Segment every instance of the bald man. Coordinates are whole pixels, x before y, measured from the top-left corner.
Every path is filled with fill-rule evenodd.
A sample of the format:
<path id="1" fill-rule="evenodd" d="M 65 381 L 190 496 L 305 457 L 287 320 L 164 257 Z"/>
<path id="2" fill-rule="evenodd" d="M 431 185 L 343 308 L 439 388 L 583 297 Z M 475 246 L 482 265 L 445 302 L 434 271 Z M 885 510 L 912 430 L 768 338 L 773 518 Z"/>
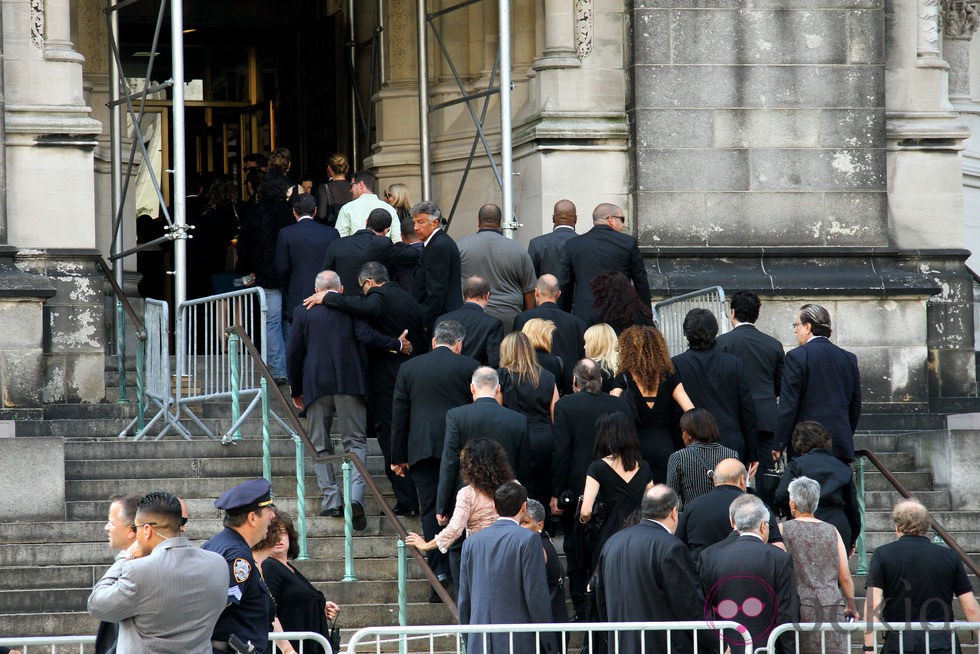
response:
<path id="1" fill-rule="evenodd" d="M 553 223 L 553 231 L 534 238 L 529 242 L 528 250 L 536 275 L 540 276 L 548 274 L 559 276 L 561 271 L 561 258 L 565 243 L 570 239 L 576 236 L 575 226 L 577 221 L 577 210 L 575 205 L 571 200 L 561 199 L 554 206 L 552 219 Z"/>
<path id="2" fill-rule="evenodd" d="M 641 301 L 650 304 L 650 289 L 644 262 L 638 247 L 637 240 L 624 232 L 627 216 L 619 206 L 609 203 L 601 203 L 593 210 L 593 228 L 588 232 L 572 239 L 565 244 L 560 275 L 562 293 L 561 302 L 562 308 L 585 320 L 589 324 L 596 322 L 592 306 L 591 282 L 599 274 L 605 272 L 620 272 L 630 279 Z"/>
<path id="3" fill-rule="evenodd" d="M 561 294 L 558 280 L 553 274 L 543 274 L 537 281 L 534 292 L 536 306 L 517 315 L 514 320 L 513 330 L 521 330 L 524 324 L 535 317 L 552 321 L 556 326 L 553 336 L 552 353 L 562 359 L 564 372 L 562 378 L 558 380 L 560 394 L 564 395 L 572 391 L 572 370 L 575 363 L 584 357 L 584 336 L 587 326 L 582 319 L 563 310 L 557 304 Z"/>

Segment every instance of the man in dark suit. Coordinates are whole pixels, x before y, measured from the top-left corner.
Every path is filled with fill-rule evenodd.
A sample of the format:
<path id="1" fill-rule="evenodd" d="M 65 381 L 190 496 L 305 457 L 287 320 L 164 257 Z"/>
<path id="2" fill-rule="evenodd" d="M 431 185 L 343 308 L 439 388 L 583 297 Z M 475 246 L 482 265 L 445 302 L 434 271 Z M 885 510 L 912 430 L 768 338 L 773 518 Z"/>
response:
<path id="1" fill-rule="evenodd" d="M 463 545 L 458 601 L 460 625 L 548 623 L 552 618 L 543 550 L 540 537 L 536 532 L 520 527 L 520 521 L 526 510 L 527 492 L 518 482 L 507 482 L 497 489 L 494 499 L 499 518 L 497 522 L 471 536 Z M 552 634 L 516 633 L 501 632 L 490 634 L 475 633 L 466 635 L 466 649 L 469 654 L 487 654 L 493 652 L 553 652 L 558 650 Z M 484 638 L 488 645 L 484 650 Z"/>
<path id="2" fill-rule="evenodd" d="M 596 322 L 592 306 L 591 282 L 597 274 L 609 271 L 622 273 L 630 279 L 641 301 L 650 304 L 650 288 L 644 263 L 635 238 L 622 233 L 625 225 L 625 214 L 618 206 L 602 202 L 593 212 L 593 227 L 589 232 L 568 240 L 565 245 L 562 257 L 562 272 L 560 276 L 562 292 L 561 301 L 563 308 L 591 324 Z"/>
<path id="3" fill-rule="evenodd" d="M 596 572 L 596 596 L 600 620 L 611 622 L 656 622 L 695 621 L 704 619 L 704 597 L 697 571 L 686 546 L 673 533 L 677 527 L 679 499 L 675 491 L 666 485 L 658 484 L 645 493 L 641 505 L 641 521 L 636 525 L 612 535 L 602 548 Z M 638 632 L 619 632 L 619 652 L 667 653 L 666 631 L 644 631 L 642 647 Z M 691 633 L 683 630 L 672 632 L 671 652 L 689 652 L 694 648 Z M 717 650 L 717 641 L 711 632 L 699 632 L 699 651 L 709 652 Z"/>
<path id="4" fill-rule="evenodd" d="M 672 359 L 685 390 L 694 405 L 709 411 L 717 422 L 722 444 L 738 452 L 741 459 L 749 465 L 749 477 L 753 478 L 758 462 L 758 438 L 754 404 L 742 361 L 737 356 L 722 352 L 715 347 L 718 324 L 710 310 L 697 308 L 688 312 L 683 325 L 684 332 L 689 344 L 689 349 Z"/>
<path id="5" fill-rule="evenodd" d="M 777 425 L 772 454 L 773 459 L 778 459 L 789 443 L 795 424 L 805 420 L 817 421 L 831 434 L 834 455 L 846 463 L 854 461 L 853 435 L 856 430 L 862 407 L 860 379 L 856 356 L 830 342 L 829 338 L 832 334 L 830 313 L 824 308 L 814 303 L 802 306 L 793 325 L 799 346 L 786 354 L 781 382 Z"/>
<path id="6" fill-rule="evenodd" d="M 312 441 L 318 452 L 331 451 L 330 431 L 334 415 L 336 415 L 345 452 L 356 456 L 366 465 L 366 399 L 368 380 L 364 364 L 363 345 L 396 353 L 411 346 L 406 339 L 386 336 L 372 329 L 367 322 L 328 306 L 315 306 L 308 310 L 301 306 L 294 311 L 294 329 L 287 350 L 287 367 L 292 390 L 293 403 L 298 409 L 306 411 Z M 340 492 L 331 464 L 315 464 L 314 468 L 323 496 L 320 516 L 340 516 L 342 511 Z M 355 466 L 352 476 L 352 520 L 355 530 L 365 529 L 366 521 L 363 508 L 365 481 Z M 327 270 L 317 274 L 315 287 L 317 291 L 342 294 L 343 288 L 336 272 Z"/>
<path id="7" fill-rule="evenodd" d="M 369 215 L 365 228 L 358 230 L 349 236 L 338 239 L 329 246 L 323 259 L 323 268 L 337 272 L 348 296 L 357 296 L 361 292 L 357 283 L 358 273 L 364 264 L 370 261 L 380 262 L 387 267 L 399 263 L 413 263 L 416 259 L 417 253 L 410 249 L 396 246 L 387 237 L 391 224 L 391 215 L 385 209 L 373 209 Z"/>
<path id="8" fill-rule="evenodd" d="M 435 326 L 436 318 L 459 307 L 463 302 L 461 286 L 461 268 L 459 251 L 454 241 L 440 228 L 441 212 L 437 204 L 430 201 L 421 201 L 412 208 L 412 212 L 415 233 L 424 244 L 422 256 L 414 277 L 413 295 L 425 309 L 425 320 L 426 328 L 431 331 Z"/>
<path id="9" fill-rule="evenodd" d="M 334 307 L 359 318 L 366 319 L 376 331 L 394 338 L 407 337 L 413 348 L 423 349 L 423 309 L 413 298 L 396 284 L 390 282 L 384 266 L 377 262 L 367 262 L 358 274 L 358 283 L 364 295 L 350 296 L 333 293 L 325 294 L 320 301 L 326 306 Z M 385 471 L 397 500 L 393 511 L 398 515 L 413 515 L 418 513 L 418 499 L 414 484 L 409 479 L 396 475 L 391 469 L 391 433 L 393 393 L 399 367 L 408 359 L 410 352 L 391 352 L 371 349 L 368 353 L 368 366 L 371 400 L 368 404 L 368 424 L 377 438 L 385 461 Z M 308 297 L 307 306 L 314 306 L 317 296 Z"/>
<path id="10" fill-rule="evenodd" d="M 755 478 L 757 493 L 769 506 L 773 506 L 774 492 L 780 480 L 771 472 L 774 462 L 771 457 L 772 444 L 777 418 L 777 398 L 779 394 L 784 354 L 782 344 L 775 338 L 758 330 L 753 323 L 758 319 L 761 302 L 757 294 L 751 291 L 735 291 L 731 297 L 731 321 L 734 329 L 717 337 L 717 350 L 738 356 L 743 363 L 755 409 L 759 444 L 758 451 L 760 466 Z"/>
<path id="11" fill-rule="evenodd" d="M 689 502 L 681 515 L 676 534 L 690 549 L 695 562 L 698 562 L 703 551 L 710 546 L 724 541 L 732 535 L 730 509 L 735 499 L 746 493 L 746 470 L 744 465 L 736 459 L 724 459 L 715 467 L 713 478 L 714 487 L 712 491 Z M 783 540 L 774 514 L 770 511 L 770 529 L 767 543 L 783 547 Z"/>
<path id="12" fill-rule="evenodd" d="M 881 621 L 893 624 L 928 622 L 947 623 L 959 619 L 954 615 L 951 598 L 957 597 L 967 622 L 980 622 L 980 610 L 964 565 L 952 549 L 930 542 L 928 535 L 930 527 L 928 511 L 922 504 L 912 498 L 898 502 L 892 516 L 898 540 L 878 547 L 872 557 L 866 584 L 866 616 L 880 616 Z M 949 632 L 930 632 L 927 650 L 924 632 L 906 631 L 902 633 L 886 632 L 882 653 L 893 654 L 901 652 L 899 637 L 904 636 L 904 652 L 951 654 L 953 650 Z M 867 635 L 864 651 L 873 651 L 871 638 Z"/>
<path id="13" fill-rule="evenodd" d="M 444 447 L 446 424 L 446 414 L 450 409 L 467 404 L 471 401 L 469 386 L 472 374 L 480 366 L 477 361 L 459 354 L 465 334 L 461 325 L 454 321 L 444 321 L 436 327 L 432 342 L 432 351 L 405 362 L 399 369 L 393 395 L 392 424 L 392 470 L 401 477 L 409 473 L 418 493 L 423 534 L 426 540 L 431 540 L 437 532 L 436 505 L 441 457 Z M 430 567 L 448 584 L 449 568 L 445 556 L 437 549 L 429 552 L 428 559 Z"/>
<path id="14" fill-rule="evenodd" d="M 464 281 L 463 288 L 464 303 L 460 307 L 441 316 L 436 320 L 436 324 L 449 320 L 460 323 L 464 329 L 466 334 L 461 353 L 478 361 L 482 364 L 495 368 L 499 367 L 500 347 L 504 334 L 504 327 L 499 319 L 486 313 L 485 309 L 490 295 L 489 283 L 483 278 L 478 276 L 471 276 Z"/>
<path id="15" fill-rule="evenodd" d="M 538 279 L 534 293 L 536 307 L 525 311 L 516 316 L 513 327 L 515 331 L 521 330 L 525 323 L 534 318 L 539 318 L 552 321 L 557 326 L 552 335 L 552 348 L 551 353 L 561 358 L 563 362 L 564 378 L 558 381 L 562 394 L 570 392 L 572 381 L 572 363 L 584 357 L 584 334 L 588 326 L 582 319 L 561 309 L 557 304 L 561 294 L 558 278 L 550 274 L 543 274 Z"/>
<path id="16" fill-rule="evenodd" d="M 552 232 L 531 239 L 528 245 L 528 252 L 537 277 L 547 274 L 553 275 L 557 278 L 562 272 L 561 263 L 565 243 L 570 239 L 576 236 L 575 226 L 577 221 L 577 211 L 575 205 L 570 200 L 562 199 L 555 204 L 552 218 L 554 227 Z"/>
<path id="17" fill-rule="evenodd" d="M 772 519 L 769 510 L 757 496 L 745 494 L 733 502 L 731 525 L 738 531 L 739 537 L 732 542 L 716 545 L 702 552 L 700 574 L 706 598 L 705 605 L 716 620 L 732 620 L 745 626 L 752 637 L 754 647 L 764 647 L 771 631 L 777 626 L 793 622 L 798 614 L 798 598 L 792 557 L 783 550 L 767 544 Z M 726 631 L 725 638 L 733 654 L 753 651 L 744 646 L 742 635 Z M 793 634 L 789 632 L 779 640 L 784 652 L 792 652 Z"/>
<path id="18" fill-rule="evenodd" d="M 573 367 L 573 393 L 562 397 L 555 403 L 555 444 L 552 457 L 552 491 L 551 508 L 552 514 L 561 517 L 566 535 L 563 542 L 569 581 L 569 590 L 576 616 L 583 622 L 587 616 L 585 592 L 592 563 L 587 554 L 578 552 L 575 538 L 570 537 L 575 526 L 574 516 L 575 500 L 583 493 L 588 466 L 594 460 L 595 436 L 595 423 L 602 414 L 619 411 L 633 416 L 630 406 L 621 399 L 601 391 L 602 377 L 598 366 L 592 359 L 582 359 Z M 560 504 L 558 499 L 564 495 L 568 503 Z"/>
<path id="19" fill-rule="evenodd" d="M 417 256 L 415 261 L 409 264 L 399 263 L 393 264 L 390 268 L 391 279 L 410 295 L 413 290 L 415 273 L 419 265 L 424 246 L 415 233 L 413 219 L 409 216 L 402 219 L 400 223 L 401 229 L 401 242 L 396 244 L 396 247 L 414 250 Z"/>
<path id="20" fill-rule="evenodd" d="M 305 193 L 294 195 L 290 201 L 296 224 L 282 228 L 276 239 L 275 264 L 279 279 L 286 283 L 283 313 L 284 319 L 283 324 L 284 340 L 288 344 L 292 313 L 298 305 L 314 291 L 314 281 L 317 274 L 322 268 L 318 266 L 324 258 L 331 243 L 340 238 L 336 229 L 315 222 L 316 203 L 312 195 Z"/>

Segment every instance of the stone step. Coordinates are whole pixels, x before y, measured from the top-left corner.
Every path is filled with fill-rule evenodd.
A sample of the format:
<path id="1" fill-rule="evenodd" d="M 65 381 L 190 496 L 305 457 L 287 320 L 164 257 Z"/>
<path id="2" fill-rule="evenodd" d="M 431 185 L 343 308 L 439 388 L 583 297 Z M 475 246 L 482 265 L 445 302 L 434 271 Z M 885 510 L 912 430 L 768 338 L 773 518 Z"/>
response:
<path id="1" fill-rule="evenodd" d="M 231 445 L 225 445 L 209 439 L 199 439 L 188 440 L 170 437 L 161 441 L 145 440 L 135 442 L 130 439 L 119 439 L 113 436 L 102 438 L 76 438 L 65 441 L 65 460 L 158 459 L 175 459 L 235 456 L 240 457 L 262 457 L 262 439 L 258 432 L 245 431 L 243 439 Z M 273 456 L 289 457 L 295 455 L 295 446 L 292 438 L 272 437 L 270 444 L 270 450 Z M 380 455 L 381 451 L 375 438 L 368 438 L 368 455 Z"/>
<path id="2" fill-rule="evenodd" d="M 916 472 L 916 463 L 914 454 L 907 452 L 874 452 L 891 472 Z M 866 471 L 876 470 L 873 466 L 866 467 Z"/>
<path id="3" fill-rule="evenodd" d="M 19 431 L 17 435 L 25 435 L 68 438 L 91 436 L 100 436 L 116 437 L 128 424 L 129 420 L 117 419 L 80 419 L 78 420 L 60 420 L 43 422 L 43 433 L 23 434 Z M 220 437 L 231 425 L 230 419 L 203 419 L 203 423 Z M 194 438 L 203 439 L 209 438 L 199 426 L 185 418 L 180 421 L 190 432 Z M 261 432 L 261 423 L 259 419 L 250 417 L 241 429 L 246 432 L 256 434 Z M 269 432 L 274 436 L 282 436 L 287 433 L 282 427 L 273 421 Z M 162 419 L 157 425 L 144 440 L 153 440 L 162 427 Z M 131 434 L 126 438 L 132 438 Z"/>
<path id="4" fill-rule="evenodd" d="M 920 490 L 928 490 L 933 488 L 933 480 L 932 473 L 924 471 L 918 472 L 892 472 L 897 481 L 907 490 L 911 492 L 916 492 Z M 865 471 L 865 491 L 888 491 L 894 488 L 889 481 L 885 478 L 883 474 L 874 469 Z"/>
<path id="5" fill-rule="evenodd" d="M 951 503 L 950 490 L 916 490 L 915 497 L 931 511 L 951 511 Z M 891 511 L 895 504 L 903 498 L 895 491 L 876 490 L 865 492 L 867 511 Z"/>
<path id="6" fill-rule="evenodd" d="M 977 513 L 967 511 L 935 511 L 931 514 L 943 528 L 953 532 L 974 530 L 978 527 Z M 887 511 L 866 511 L 866 527 L 867 531 L 894 532 L 894 524 L 891 517 L 891 510 Z"/>
<path id="7" fill-rule="evenodd" d="M 214 456 L 197 458 L 167 459 L 136 458 L 132 459 L 66 460 L 65 469 L 66 478 L 72 481 L 156 478 L 209 478 L 262 476 L 262 456 L 236 456 L 237 450 L 233 447 L 225 447 L 226 456 Z M 296 464 L 295 453 L 285 456 L 271 457 L 272 471 L 273 476 L 291 477 L 295 474 Z M 379 455 L 368 456 L 367 467 L 372 475 L 380 478 L 384 472 L 384 459 Z M 313 461 L 307 457 L 305 468 L 310 473 L 313 469 Z"/>

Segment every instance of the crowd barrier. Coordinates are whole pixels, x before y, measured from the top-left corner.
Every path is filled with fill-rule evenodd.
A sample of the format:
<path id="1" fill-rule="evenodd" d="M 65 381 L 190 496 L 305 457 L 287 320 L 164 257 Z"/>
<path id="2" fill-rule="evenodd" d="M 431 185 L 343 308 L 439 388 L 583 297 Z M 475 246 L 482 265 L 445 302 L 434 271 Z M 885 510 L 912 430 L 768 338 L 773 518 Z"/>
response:
<path id="1" fill-rule="evenodd" d="M 708 637 L 717 642 L 721 651 L 732 644 L 733 637 L 743 639 L 737 645 L 751 648 L 752 640 L 748 632 L 736 622 L 720 621 L 716 622 L 691 621 L 687 622 L 629 622 L 595 623 L 464 625 L 374 627 L 362 629 L 353 634 L 345 649 L 346 654 L 368 653 L 378 654 L 410 651 L 414 654 L 455 652 L 459 654 L 465 651 L 463 634 L 480 634 L 485 641 L 492 634 L 506 634 L 511 645 L 506 653 L 493 649 L 493 654 L 541 654 L 545 652 L 540 639 L 541 634 L 561 634 L 559 653 L 564 654 L 577 653 L 581 648 L 569 645 L 569 635 L 578 634 L 583 639 L 590 634 L 608 634 L 608 654 L 644 654 L 646 650 L 644 641 L 640 639 L 640 648 L 618 648 L 618 640 L 625 633 L 641 633 L 664 632 L 668 638 L 673 634 L 687 633 L 693 636 L 700 632 L 709 632 Z M 513 648 L 513 634 L 537 634 L 533 650 Z"/>
<path id="2" fill-rule="evenodd" d="M 56 636 L 9 638 L 0 638 L 0 646 L 21 650 L 25 654 L 35 654 L 46 646 L 51 654 L 64 654 L 69 651 L 74 651 L 73 646 L 77 646 L 77 651 L 81 654 L 85 653 L 85 646 L 95 645 L 96 635 L 83 635 L 81 636 Z M 321 646 L 325 654 L 334 654 L 329 642 L 321 634 L 313 632 L 271 632 L 269 636 L 269 641 L 284 640 L 299 641 L 299 654 L 304 654 L 304 645 L 309 642 L 315 642 Z M 266 652 L 273 652 L 271 646 Z"/>
<path id="3" fill-rule="evenodd" d="M 946 650 L 949 646 L 937 643 L 935 648 L 933 641 L 938 634 L 950 634 L 952 651 L 959 651 L 959 644 L 966 642 L 957 632 L 971 632 L 971 637 L 967 640 L 975 640 L 975 631 L 980 628 L 979 622 L 912 623 L 893 623 L 858 621 L 845 623 L 801 623 L 780 625 L 773 629 L 769 636 L 766 646 L 755 649 L 755 654 L 774 654 L 778 651 L 788 654 L 800 654 L 812 652 L 801 641 L 801 634 L 816 632 L 820 634 L 820 654 L 825 654 L 828 650 L 826 635 L 832 632 L 843 632 L 847 634 L 847 651 L 861 650 L 865 642 L 865 633 L 869 631 L 873 634 L 872 646 L 875 652 L 881 652 L 885 633 L 893 633 L 890 637 L 898 639 L 898 651 L 905 651 L 906 639 L 910 638 L 909 634 L 922 633 L 924 641 L 924 650 L 915 650 L 928 652 Z M 786 634 L 792 634 L 792 644 L 785 643 L 786 638 L 782 639 L 787 646 L 777 651 L 777 643 Z M 912 651 L 910 643 L 908 651 Z"/>
<path id="4" fill-rule="evenodd" d="M 715 286 L 658 302 L 653 305 L 653 318 L 666 341 L 671 357 L 684 352 L 687 348 L 687 341 L 683 332 L 683 321 L 689 311 L 695 308 L 709 309 L 715 316 L 719 324 L 719 334 L 729 331 L 730 327 L 724 289 L 720 286 Z"/>

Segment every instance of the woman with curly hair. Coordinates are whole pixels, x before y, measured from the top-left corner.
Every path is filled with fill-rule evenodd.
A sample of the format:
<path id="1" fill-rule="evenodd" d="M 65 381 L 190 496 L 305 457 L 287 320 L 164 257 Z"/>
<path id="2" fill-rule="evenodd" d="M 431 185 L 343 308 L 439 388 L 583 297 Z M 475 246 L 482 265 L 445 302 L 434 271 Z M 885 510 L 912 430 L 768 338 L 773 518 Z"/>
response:
<path id="1" fill-rule="evenodd" d="M 545 504 L 549 502 L 552 493 L 551 484 L 551 462 L 555 439 L 553 425 L 554 406 L 558 399 L 555 375 L 538 364 L 531 342 L 526 335 L 520 332 L 512 332 L 503 339 L 500 350 L 500 361 L 501 367 L 498 371 L 503 406 L 524 415 L 527 419 L 531 450 L 530 465 L 530 478 L 523 481 L 531 497 Z"/>
<path id="2" fill-rule="evenodd" d="M 465 529 L 467 537 L 493 524 L 498 518 L 494 503 L 494 493 L 503 483 L 514 480 L 514 475 L 503 447 L 495 441 L 485 438 L 478 438 L 467 443 L 460 453 L 460 475 L 466 485 L 457 492 L 454 511 L 446 527 L 428 542 L 417 533 L 410 533 L 404 542 L 425 552 L 437 548 L 446 554 Z M 453 579 L 459 579 L 459 560 L 451 556 L 450 563 Z"/>
<path id="3" fill-rule="evenodd" d="M 618 364 L 618 351 L 617 334 L 611 326 L 605 323 L 598 323 L 588 328 L 584 334 L 584 346 L 585 356 L 595 361 L 599 367 L 602 379 L 602 392 L 610 392 L 613 387 L 613 378 L 615 377 Z"/>
<path id="4" fill-rule="evenodd" d="M 639 419 L 638 434 L 643 457 L 650 465 L 655 483 L 666 482 L 668 459 L 673 452 L 683 447 L 678 422 L 681 413 L 694 407 L 687 394 L 672 363 L 666 343 L 659 330 L 650 326 L 634 326 L 624 330 L 619 339 L 618 375 L 614 383 L 613 395 L 627 395 L 636 408 Z"/>
<path id="5" fill-rule="evenodd" d="M 591 283 L 591 289 L 593 296 L 594 323 L 608 323 L 618 335 L 631 326 L 653 326 L 652 311 L 650 305 L 642 301 L 628 278 L 620 272 L 607 271 L 596 276 Z"/>

